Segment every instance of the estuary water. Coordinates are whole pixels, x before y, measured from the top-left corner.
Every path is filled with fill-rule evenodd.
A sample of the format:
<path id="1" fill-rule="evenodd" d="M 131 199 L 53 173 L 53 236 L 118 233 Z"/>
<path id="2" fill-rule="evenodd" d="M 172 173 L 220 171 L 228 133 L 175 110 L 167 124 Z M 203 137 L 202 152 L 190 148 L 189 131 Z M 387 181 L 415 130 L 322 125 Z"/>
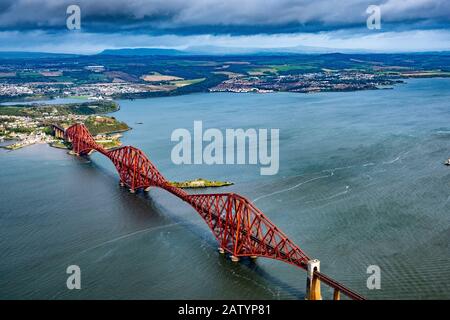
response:
<path id="1" fill-rule="evenodd" d="M 442 164 L 450 155 L 450 79 L 415 79 L 389 90 L 309 94 L 282 93 L 258 94 L 209 93 L 119 102 L 122 109 L 112 115 L 134 128 L 122 138 L 124 143 L 141 148 L 169 180 L 202 178 L 231 181 L 236 184 L 227 188 L 202 190 L 194 192 L 237 192 L 249 198 L 282 230 L 310 256 L 321 261 L 320 270 L 371 299 L 450 299 L 450 169 Z M 304 299 L 306 276 L 304 271 L 278 261 L 263 259 L 234 263 L 218 254 L 215 240 L 205 224 L 192 208 L 163 190 L 153 189 L 148 193 L 131 194 L 119 186 L 117 174 L 109 160 L 95 153 L 88 159 L 69 156 L 65 150 L 54 149 L 46 145 L 36 145 L 11 152 L 0 150 L 0 298 L 38 299 L 130 299 Z M 277 175 L 261 177 L 258 165 L 174 165 L 170 156 L 175 143 L 170 138 L 174 129 L 185 128 L 192 132 L 194 120 L 201 120 L 205 128 L 279 128 L 280 167 Z M 66 269 L 70 264 L 81 267 L 81 290 L 68 290 Z M 366 285 L 370 264 L 381 268 L 381 290 L 369 290 Z M 330 298 L 331 291 L 322 285 L 324 298 Z"/>

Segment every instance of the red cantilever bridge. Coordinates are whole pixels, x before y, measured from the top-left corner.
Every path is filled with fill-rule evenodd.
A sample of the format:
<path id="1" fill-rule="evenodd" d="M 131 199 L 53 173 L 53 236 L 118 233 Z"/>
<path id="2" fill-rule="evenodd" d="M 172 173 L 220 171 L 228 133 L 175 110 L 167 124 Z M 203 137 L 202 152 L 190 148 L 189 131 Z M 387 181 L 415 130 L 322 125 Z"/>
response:
<path id="1" fill-rule="evenodd" d="M 334 288 L 334 299 L 339 299 L 340 292 L 349 297 L 356 300 L 365 299 L 360 295 L 347 288 L 325 275 L 319 272 L 318 260 L 312 260 L 280 230 L 255 206 L 243 196 L 233 193 L 203 194 L 189 194 L 183 190 L 171 185 L 142 151 L 132 146 L 125 146 L 109 150 L 104 148 L 96 142 L 84 124 L 78 123 L 64 130 L 58 126 L 54 126 L 55 136 L 62 136 L 71 143 L 73 152 L 78 155 L 88 155 L 94 150 L 108 157 L 113 163 L 120 177 L 120 184 L 126 186 L 133 192 L 138 189 L 147 189 L 151 187 L 159 187 L 164 189 L 190 204 L 199 214 L 208 225 L 219 244 L 219 252 L 230 254 L 233 261 L 238 261 L 240 257 L 264 257 L 279 260 L 296 266 L 308 270 L 307 293 L 307 299 L 321 299 L 320 290 L 320 282 L 323 282 Z"/>

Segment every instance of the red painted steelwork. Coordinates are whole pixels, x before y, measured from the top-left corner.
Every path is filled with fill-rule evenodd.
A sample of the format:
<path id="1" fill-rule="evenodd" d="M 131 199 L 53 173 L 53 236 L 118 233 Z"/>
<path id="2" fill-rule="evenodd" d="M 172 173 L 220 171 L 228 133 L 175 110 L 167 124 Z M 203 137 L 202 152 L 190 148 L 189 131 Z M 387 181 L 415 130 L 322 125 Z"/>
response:
<path id="1" fill-rule="evenodd" d="M 114 164 L 119 174 L 121 183 L 128 187 L 133 191 L 137 189 L 145 189 L 153 186 L 163 188 L 188 203 L 197 211 L 207 224 L 223 250 L 236 257 L 244 256 L 255 257 L 259 256 L 279 260 L 306 269 L 310 258 L 281 231 L 257 208 L 245 197 L 232 193 L 208 194 L 198 194 L 190 195 L 183 190 L 170 184 L 141 150 L 131 146 L 126 146 L 108 150 L 97 144 L 87 128 L 82 124 L 74 124 L 65 131 L 65 138 L 72 143 L 73 152 L 79 155 L 85 155 L 95 150 L 109 158 Z"/>
<path id="2" fill-rule="evenodd" d="M 165 189 L 191 205 L 205 221 L 215 236 L 221 248 L 235 256 L 258 256 L 276 259 L 301 267 L 305 269 L 309 257 L 273 224 L 267 217 L 246 198 L 233 193 L 191 195 L 179 188 L 173 186 L 169 183 L 141 150 L 131 146 L 126 146 L 114 149 L 108 151 L 98 144 L 83 124 L 76 124 L 65 130 L 65 136 L 72 144 L 73 152 L 80 155 L 85 155 L 95 150 L 107 156 L 114 164 L 120 177 L 121 182 L 132 190 L 143 189 L 154 186 Z"/>

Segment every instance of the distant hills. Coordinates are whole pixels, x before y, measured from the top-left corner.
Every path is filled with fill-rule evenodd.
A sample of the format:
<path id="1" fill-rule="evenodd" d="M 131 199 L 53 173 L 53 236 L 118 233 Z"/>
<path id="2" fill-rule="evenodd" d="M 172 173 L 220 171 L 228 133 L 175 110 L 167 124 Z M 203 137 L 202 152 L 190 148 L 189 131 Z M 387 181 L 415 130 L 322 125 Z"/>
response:
<path id="1" fill-rule="evenodd" d="M 252 48 L 228 47 L 200 45 L 198 46 L 192 46 L 182 50 L 173 49 L 151 48 L 135 48 L 109 49 L 105 50 L 98 54 L 99 55 L 132 56 L 154 56 L 158 55 L 165 56 L 201 55 L 212 56 L 241 55 L 269 56 L 274 55 L 291 55 L 314 54 L 329 54 L 333 53 L 348 54 L 402 54 L 402 52 L 385 52 L 369 51 L 360 49 L 341 49 L 321 47 L 306 46 L 300 45 L 292 47 L 268 48 Z M 406 52 L 403 54 L 449 54 L 448 50 L 443 52 Z"/>
<path id="2" fill-rule="evenodd" d="M 183 50 L 171 49 L 149 48 L 135 48 L 113 49 L 109 49 L 102 51 L 99 55 L 131 56 L 145 56 L 160 55 L 169 56 L 192 55 L 286 55 L 312 53 L 332 53 L 339 52 L 354 53 L 358 51 L 354 50 L 340 50 L 328 48 L 301 46 L 281 48 L 245 48 L 231 47 L 209 46 L 192 46 Z"/>
<path id="3" fill-rule="evenodd" d="M 65 58 L 76 57 L 80 55 L 74 54 L 54 53 L 40 52 L 30 52 L 10 51 L 0 51 L 0 59 L 26 59 L 47 58 L 62 58 L 67 57 Z"/>
<path id="4" fill-rule="evenodd" d="M 243 48 L 231 47 L 209 46 L 193 46 L 182 50 L 159 48 L 133 48 L 107 49 L 97 54 L 87 55 L 59 53 L 37 52 L 0 51 L 0 59 L 25 59 L 54 58 L 73 58 L 83 56 L 120 56 L 122 57 L 133 56 L 193 56 L 197 55 L 212 56 L 240 55 L 257 56 L 280 56 L 284 55 L 289 56 L 293 55 L 316 54 L 330 54 L 334 53 L 347 54 L 374 54 L 383 52 L 368 52 L 360 50 L 345 50 L 329 48 L 302 46 L 279 48 Z M 416 53 L 405 53 L 408 54 L 421 54 L 448 55 L 450 52 L 420 52 Z"/>
<path id="5" fill-rule="evenodd" d="M 150 48 L 125 48 L 121 49 L 107 49 L 99 53 L 98 55 L 103 55 L 126 56 L 143 56 L 162 55 L 166 56 L 183 55 L 189 54 L 189 52 L 173 49 Z"/>
<path id="6" fill-rule="evenodd" d="M 317 47 L 307 46 L 303 46 L 299 45 L 294 47 L 266 48 L 255 48 L 247 47 L 249 48 L 231 47 L 209 46 L 195 46 L 187 48 L 186 51 L 195 54 L 223 55 L 282 55 L 303 54 L 334 53 L 338 52 L 347 53 L 353 53 L 358 51 L 356 50 L 342 50 L 330 48 Z"/>

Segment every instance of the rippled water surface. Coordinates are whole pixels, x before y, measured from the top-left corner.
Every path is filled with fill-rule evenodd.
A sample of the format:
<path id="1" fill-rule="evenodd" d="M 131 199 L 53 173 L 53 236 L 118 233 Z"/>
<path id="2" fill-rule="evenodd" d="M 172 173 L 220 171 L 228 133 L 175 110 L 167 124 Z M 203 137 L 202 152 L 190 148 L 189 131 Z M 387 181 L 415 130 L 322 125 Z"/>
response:
<path id="1" fill-rule="evenodd" d="M 169 180 L 180 180 L 201 177 L 235 182 L 234 186 L 217 190 L 238 192 L 253 200 L 259 208 L 310 256 L 321 260 L 322 271 L 370 298 L 450 298 L 450 257 L 448 244 L 450 239 L 450 169 L 442 164 L 450 155 L 450 79 L 425 79 L 411 81 L 392 90 L 310 94 L 204 94 L 119 102 L 122 109 L 113 115 L 133 127 L 123 138 L 124 143 L 141 148 Z M 191 208 L 165 191 L 154 189 L 148 194 L 132 194 L 118 186 L 118 179 L 112 165 L 99 154 L 93 154 L 90 159 L 76 158 L 45 145 L 36 145 L 12 152 L 0 151 L 0 298 L 148 298 L 152 299 L 197 298 L 232 299 L 303 299 L 305 288 L 305 271 L 276 261 L 261 258 L 254 263 L 244 260 L 236 265 L 217 254 L 215 241 L 204 223 Z M 280 128 L 280 170 L 276 176 L 259 176 L 259 166 L 224 165 L 220 166 L 192 165 L 175 166 L 170 159 L 172 130 L 179 128 L 193 129 L 193 120 L 202 120 L 205 128 Z M 82 271 L 82 291 L 66 290 L 66 266 L 78 264 Z M 379 265 L 382 271 L 381 290 L 367 290 L 366 285 L 368 265 Z M 325 298 L 331 293 L 323 287 Z"/>

